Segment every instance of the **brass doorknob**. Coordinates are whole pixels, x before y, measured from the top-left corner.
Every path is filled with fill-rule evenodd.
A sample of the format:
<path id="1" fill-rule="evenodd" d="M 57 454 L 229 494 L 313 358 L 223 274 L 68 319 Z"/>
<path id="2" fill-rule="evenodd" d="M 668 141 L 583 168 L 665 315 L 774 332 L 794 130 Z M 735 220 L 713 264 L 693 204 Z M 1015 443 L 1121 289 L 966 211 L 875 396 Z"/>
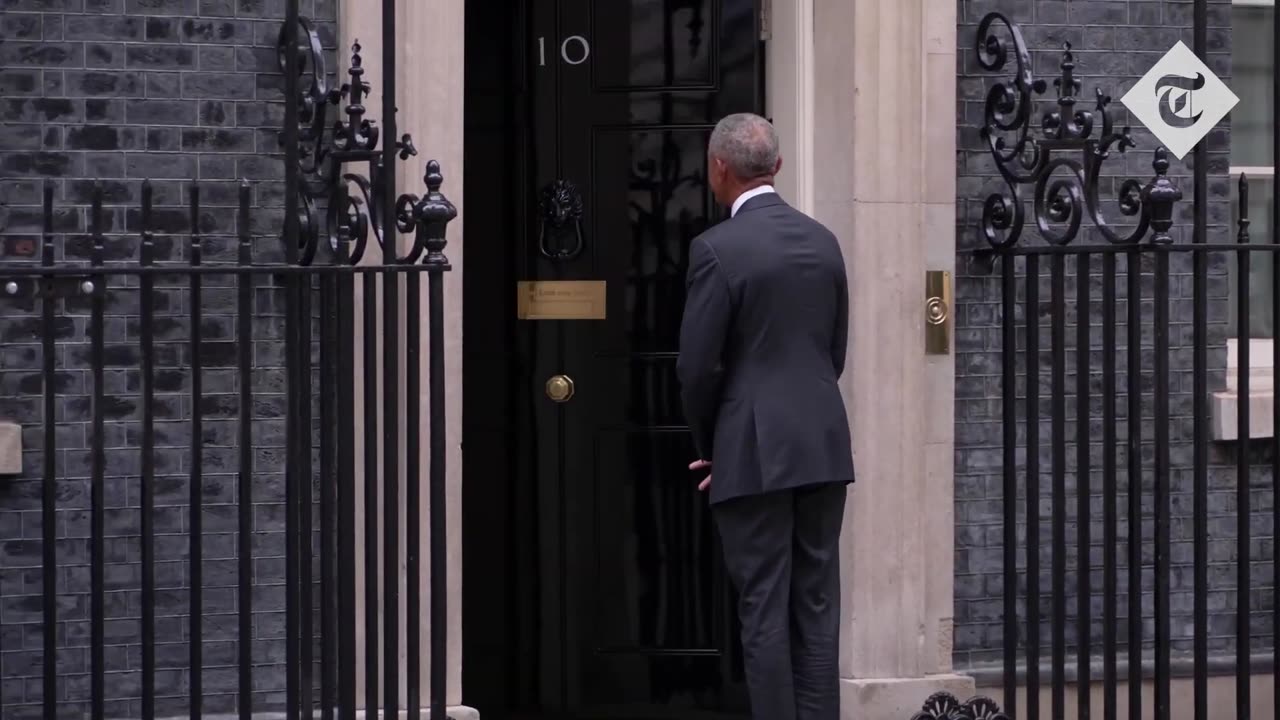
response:
<path id="1" fill-rule="evenodd" d="M 572 379 L 566 375 L 561 374 L 553 376 L 547 380 L 545 387 L 545 391 L 548 398 L 554 402 L 561 403 L 566 402 L 572 398 L 574 394 L 574 383 Z"/>

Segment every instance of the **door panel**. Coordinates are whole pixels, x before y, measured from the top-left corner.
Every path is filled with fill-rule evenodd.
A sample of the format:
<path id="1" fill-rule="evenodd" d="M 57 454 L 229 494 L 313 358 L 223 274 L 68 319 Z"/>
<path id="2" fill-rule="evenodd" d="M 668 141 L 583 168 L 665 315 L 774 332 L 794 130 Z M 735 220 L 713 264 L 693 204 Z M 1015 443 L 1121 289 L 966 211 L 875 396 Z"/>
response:
<path id="1" fill-rule="evenodd" d="M 595 66 L 595 87 L 600 90 L 635 90 L 643 88 L 712 88 L 716 85 L 717 51 L 712 45 L 717 38 L 716 23 L 719 3 L 708 0 L 693 0 L 675 3 L 658 0 L 637 0 L 621 6 L 613 0 L 594 0 L 591 4 L 594 36 L 609 39 L 610 44 L 602 48 Z M 613 44 L 624 38 L 626 43 Z"/>
<path id="2" fill-rule="evenodd" d="M 575 247 L 580 234 L 582 251 L 569 257 L 547 258 L 539 241 L 543 217 L 535 211 L 523 256 L 525 279 L 605 280 L 607 319 L 526 322 L 536 458 L 532 479 L 539 496 L 540 705 L 554 717 L 654 719 L 741 717 L 746 707 L 731 594 L 707 506 L 686 466 L 694 453 L 680 407 L 675 370 L 689 242 L 722 216 L 707 187 L 705 147 L 713 123 L 729 112 L 761 110 L 756 0 L 550 0 L 531 4 L 533 119 L 533 193 L 560 181 L 570 181 L 581 195 L 581 225 L 558 235 L 552 249 Z M 563 404 L 548 400 L 542 383 L 556 373 L 571 376 L 576 394 Z"/>

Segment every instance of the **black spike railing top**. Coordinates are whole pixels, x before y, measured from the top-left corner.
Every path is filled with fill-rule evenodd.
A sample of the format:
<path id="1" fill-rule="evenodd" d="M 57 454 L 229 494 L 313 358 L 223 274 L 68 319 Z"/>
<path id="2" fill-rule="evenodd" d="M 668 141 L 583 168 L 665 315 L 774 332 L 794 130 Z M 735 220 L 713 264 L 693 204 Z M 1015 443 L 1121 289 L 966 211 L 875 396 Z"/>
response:
<path id="1" fill-rule="evenodd" d="M 1033 76 L 1029 52 L 1018 26 L 999 13 L 986 14 L 978 28 L 976 50 L 978 62 L 985 71 L 999 72 L 1014 60 L 1013 78 L 993 84 L 986 95 L 983 127 L 979 130 L 1008 188 L 985 199 L 981 228 L 987 241 L 995 251 L 1016 248 L 1025 235 L 1027 200 L 1031 201 L 1035 225 L 1047 243 L 1066 246 L 1078 238 L 1085 219 L 1111 244 L 1134 244 L 1146 239 L 1155 244 L 1170 243 L 1173 207 L 1182 194 L 1168 179 L 1169 162 L 1165 148 L 1157 147 L 1153 154 L 1154 176 L 1146 183 L 1130 178 L 1121 183 L 1116 199 L 1120 215 L 1133 220 L 1121 230 L 1107 222 L 1099 195 L 1099 176 L 1113 150 L 1122 154 L 1137 145 L 1127 125 L 1116 132 L 1110 106 L 1113 98 L 1096 88 L 1094 109 L 1077 109 L 1082 82 L 1075 75 L 1075 59 L 1069 43 L 1064 44 L 1059 77 L 1054 80 L 1057 96 L 1053 107 L 1042 114 L 1038 128 L 1032 123 L 1036 104 L 1049 87 L 1046 81 Z"/>
<path id="2" fill-rule="evenodd" d="M 370 238 L 383 248 L 388 230 L 383 216 L 386 200 L 380 130 L 376 121 L 367 118 L 365 102 L 371 91 L 358 40 L 352 44 L 347 82 L 338 87 L 329 87 L 322 42 L 308 19 L 299 17 L 293 46 L 298 77 L 296 96 L 286 99 L 296 105 L 299 125 L 297 134 L 298 218 L 298 263 L 311 264 L 326 245 L 336 261 L 357 264 L 365 254 Z M 443 179 L 438 161 L 428 161 L 423 178 L 429 192 L 422 198 L 408 192 L 397 197 L 395 224 L 391 231 L 414 235 L 414 242 L 405 255 L 396 257 L 400 263 L 446 262 L 441 251 L 430 252 L 428 239 L 435 233 L 443 241 L 446 224 L 457 216 L 456 209 L 439 190 Z M 395 144 L 396 156 L 402 161 L 419 154 L 409 133 L 404 133 Z M 277 44 L 277 57 L 282 72 L 287 72 L 288 33 L 286 25 L 281 28 Z M 347 171 L 348 165 L 366 163 L 364 171 Z M 288 141 L 288 133 L 280 134 L 282 144 Z M 327 206 L 321 219 L 320 204 Z"/>

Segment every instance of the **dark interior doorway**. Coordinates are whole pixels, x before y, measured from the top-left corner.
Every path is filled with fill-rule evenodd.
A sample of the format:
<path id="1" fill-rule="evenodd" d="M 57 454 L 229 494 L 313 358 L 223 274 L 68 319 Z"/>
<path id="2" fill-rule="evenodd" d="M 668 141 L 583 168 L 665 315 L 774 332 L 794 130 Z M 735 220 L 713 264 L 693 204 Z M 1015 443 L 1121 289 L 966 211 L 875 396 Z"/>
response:
<path id="1" fill-rule="evenodd" d="M 606 718 L 664 720 L 741 717 L 745 708 L 734 614 L 705 500 L 685 468 L 693 453 L 681 415 L 674 369 L 689 241 L 722 217 L 706 185 L 705 144 L 712 125 L 726 113 L 763 110 L 757 0 L 468 0 L 466 48 L 464 352 L 463 698 L 489 718 Z M 517 286 L 522 281 L 589 283 L 555 287 L 588 294 L 602 290 L 602 305 L 575 295 L 552 312 L 595 316 L 603 309 L 604 319 L 517 320 Z"/>

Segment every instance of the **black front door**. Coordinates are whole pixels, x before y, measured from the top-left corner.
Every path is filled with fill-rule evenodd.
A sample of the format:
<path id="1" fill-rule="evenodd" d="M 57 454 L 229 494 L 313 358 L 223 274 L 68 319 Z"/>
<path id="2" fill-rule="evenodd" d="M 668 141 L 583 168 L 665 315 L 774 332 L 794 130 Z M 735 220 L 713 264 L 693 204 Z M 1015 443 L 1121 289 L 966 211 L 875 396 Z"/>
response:
<path id="1" fill-rule="evenodd" d="M 756 0 L 532 0 L 528 25 L 532 119 L 530 231 L 524 238 L 522 280 L 604 282 L 604 320 L 523 320 L 534 451 L 527 481 L 536 489 L 540 635 L 537 682 L 540 705 L 557 717 L 693 718 L 731 716 L 745 707 L 732 603 L 706 501 L 686 467 L 694 452 L 681 414 L 675 368 L 689 242 L 724 215 L 715 205 L 706 180 L 705 146 L 714 123 L 729 112 L 760 111 L 760 59 Z"/>
<path id="2" fill-rule="evenodd" d="M 674 372 L 689 242 L 724 215 L 706 187 L 705 146 L 712 126 L 727 113 L 763 109 L 758 0 L 467 0 L 464 318 L 463 699 L 490 718 L 684 720 L 744 717 L 746 707 L 733 606 L 707 504 L 686 467 L 694 452 L 682 416 Z M 603 294 L 604 319 L 517 319 L 518 282 L 581 281 Z M 600 315 L 589 298 L 552 307 L 552 313 Z"/>

